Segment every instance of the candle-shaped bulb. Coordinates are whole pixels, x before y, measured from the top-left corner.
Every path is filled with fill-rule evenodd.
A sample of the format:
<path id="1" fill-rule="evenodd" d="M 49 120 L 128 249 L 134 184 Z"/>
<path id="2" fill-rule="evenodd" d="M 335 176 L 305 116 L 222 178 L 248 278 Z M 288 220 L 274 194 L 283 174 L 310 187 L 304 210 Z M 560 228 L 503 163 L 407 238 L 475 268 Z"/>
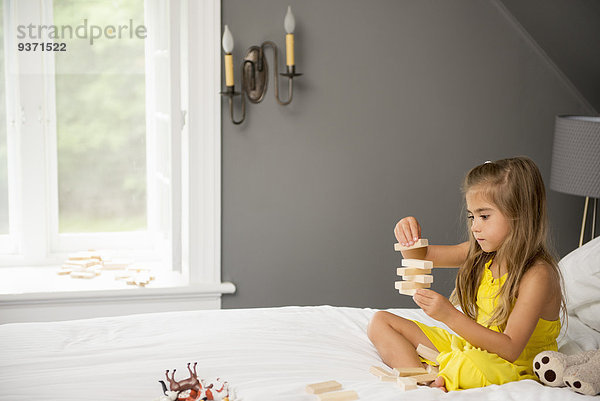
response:
<path id="1" fill-rule="evenodd" d="M 226 53 L 230 53 L 233 51 L 234 45 L 234 41 L 233 36 L 227 25 L 225 25 L 224 34 L 223 33 L 222 44 L 223 48 Z"/>
<path id="2" fill-rule="evenodd" d="M 234 42 L 232 34 L 227 25 L 226 24 L 222 40 L 222 45 L 225 52 L 226 53 L 224 57 L 225 61 L 226 86 L 230 87 L 234 86 L 233 61 L 233 56 L 231 53 L 234 47 Z"/>
<path id="3" fill-rule="evenodd" d="M 291 6 L 288 6 L 287 12 L 284 19 L 284 26 L 286 33 L 291 34 L 294 32 L 295 26 L 295 19 L 293 14 L 291 10 Z"/>

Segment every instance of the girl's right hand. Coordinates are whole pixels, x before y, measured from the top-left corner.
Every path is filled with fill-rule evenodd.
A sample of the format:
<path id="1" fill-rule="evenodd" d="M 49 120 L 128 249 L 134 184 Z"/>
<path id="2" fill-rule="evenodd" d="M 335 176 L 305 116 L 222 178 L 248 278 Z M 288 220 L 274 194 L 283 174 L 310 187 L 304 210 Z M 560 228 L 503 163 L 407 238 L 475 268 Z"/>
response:
<path id="1" fill-rule="evenodd" d="M 394 229 L 394 233 L 398 242 L 403 246 L 412 246 L 421 236 L 421 228 L 418 222 L 415 217 L 410 216 L 402 219 L 397 223 Z"/>

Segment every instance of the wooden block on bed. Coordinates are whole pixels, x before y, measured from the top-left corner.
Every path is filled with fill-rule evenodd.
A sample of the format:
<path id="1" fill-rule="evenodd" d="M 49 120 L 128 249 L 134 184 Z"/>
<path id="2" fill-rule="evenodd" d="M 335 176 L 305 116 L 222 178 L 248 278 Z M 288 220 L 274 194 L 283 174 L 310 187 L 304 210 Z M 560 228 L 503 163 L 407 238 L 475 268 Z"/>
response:
<path id="1" fill-rule="evenodd" d="M 380 380 L 383 382 L 395 382 L 397 380 L 397 376 L 382 376 L 384 375 L 380 376 Z"/>
<path id="2" fill-rule="evenodd" d="M 400 290 L 411 290 L 429 288 L 431 287 L 431 284 L 427 283 L 420 283 L 412 281 L 396 281 L 395 284 L 395 289 Z"/>
<path id="3" fill-rule="evenodd" d="M 343 391 L 330 392 L 318 395 L 316 396 L 322 401 L 350 401 L 358 399 L 358 395 L 355 391 L 351 390 Z"/>
<path id="4" fill-rule="evenodd" d="M 433 283 L 433 276 L 431 275 L 411 275 L 409 276 L 402 276 L 404 280 L 419 283 L 429 283 L 427 284 Z"/>
<path id="5" fill-rule="evenodd" d="M 342 385 L 338 382 L 334 380 L 329 381 L 310 384 L 306 386 L 306 391 L 311 394 L 318 394 L 338 390 L 342 388 Z"/>
<path id="6" fill-rule="evenodd" d="M 427 365 L 427 373 L 429 373 L 437 375 L 439 374 L 439 368 L 435 366 L 429 365 Z"/>
<path id="7" fill-rule="evenodd" d="M 428 372 L 425 368 L 421 367 L 410 367 L 408 368 L 395 368 L 393 369 L 393 373 L 398 377 L 403 377 L 419 375 L 428 373 Z"/>
<path id="8" fill-rule="evenodd" d="M 408 246 L 408 247 L 403 246 L 399 243 L 394 244 L 394 247 L 395 251 L 401 251 L 413 249 L 420 248 L 428 246 L 428 240 L 426 239 L 418 239 L 412 246 Z"/>
<path id="9" fill-rule="evenodd" d="M 425 269 L 432 269 L 433 267 L 433 262 L 431 261 L 419 259 L 402 259 L 402 265 L 403 267 L 407 267 Z"/>
<path id="10" fill-rule="evenodd" d="M 426 359 L 437 364 L 436 359 L 437 361 L 437 357 L 440 353 L 422 344 L 419 344 L 416 350 L 419 355 L 425 359 Z"/>
<path id="11" fill-rule="evenodd" d="M 394 376 L 394 373 L 383 368 L 376 366 L 371 366 L 369 372 L 378 377 L 387 376 Z"/>
<path id="12" fill-rule="evenodd" d="M 413 390 L 417 389 L 417 381 L 411 377 L 399 377 L 398 376 L 396 384 L 402 391 L 406 391 Z"/>
<path id="13" fill-rule="evenodd" d="M 410 267 L 403 267 L 401 268 L 397 268 L 397 275 L 401 276 L 422 275 L 431 273 L 431 269 L 416 268 Z"/>
<path id="14" fill-rule="evenodd" d="M 430 373 L 426 373 L 426 374 L 417 375 L 415 376 L 411 376 L 410 378 L 415 380 L 418 384 L 428 384 L 435 380 L 437 376 L 437 374 Z"/>

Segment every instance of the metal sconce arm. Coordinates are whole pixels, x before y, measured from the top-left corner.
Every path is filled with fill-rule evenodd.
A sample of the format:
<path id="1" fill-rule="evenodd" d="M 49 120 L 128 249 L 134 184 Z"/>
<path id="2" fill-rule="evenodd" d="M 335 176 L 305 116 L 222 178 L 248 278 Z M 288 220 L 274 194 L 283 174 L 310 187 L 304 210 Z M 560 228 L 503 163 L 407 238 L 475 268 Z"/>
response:
<path id="1" fill-rule="evenodd" d="M 286 105 L 290 104 L 293 98 L 293 80 L 294 76 L 299 76 L 303 74 L 295 73 L 295 66 L 287 66 L 289 72 L 285 73 L 281 73 L 280 75 L 288 77 L 288 89 L 289 99 L 286 101 L 282 101 L 279 97 L 279 80 L 277 75 L 278 69 L 278 49 L 276 44 L 271 41 L 266 41 L 261 44 L 260 53 L 258 61 L 258 68 L 260 72 L 263 68 L 262 63 L 266 61 L 264 54 L 264 49 L 269 46 L 273 50 L 274 60 L 274 71 L 275 93 L 275 97 L 277 101 L 280 105 Z"/>
<path id="2" fill-rule="evenodd" d="M 275 97 L 278 103 L 284 106 L 290 104 L 293 98 L 293 78 L 302 74 L 295 72 L 295 66 L 287 66 L 287 72 L 279 74 L 288 78 L 288 91 L 289 99 L 283 102 L 279 97 L 278 60 L 278 49 L 276 44 L 271 41 L 265 41 L 259 46 L 251 46 L 248 50 L 241 67 L 241 92 L 235 92 L 234 86 L 227 86 L 227 90 L 221 94 L 228 97 L 231 121 L 236 125 L 241 124 L 245 119 L 246 110 L 245 107 L 246 96 L 251 103 L 261 103 L 267 90 L 268 76 L 268 65 L 265 54 L 265 50 L 268 46 L 273 50 L 274 64 Z M 233 103 L 233 97 L 241 94 L 241 101 L 242 115 L 241 119 L 236 121 L 234 118 Z"/>

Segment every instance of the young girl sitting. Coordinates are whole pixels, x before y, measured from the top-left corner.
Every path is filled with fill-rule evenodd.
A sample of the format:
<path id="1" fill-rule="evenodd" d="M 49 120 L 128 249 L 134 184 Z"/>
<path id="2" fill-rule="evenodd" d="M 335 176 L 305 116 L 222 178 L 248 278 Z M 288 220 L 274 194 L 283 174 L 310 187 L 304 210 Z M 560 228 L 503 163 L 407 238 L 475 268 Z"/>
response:
<path id="1" fill-rule="evenodd" d="M 439 375 L 431 385 L 446 391 L 472 388 L 533 378 L 532 361 L 540 351 L 557 349 L 556 339 L 561 329 L 560 316 L 565 309 L 565 303 L 561 288 L 561 278 L 555 258 L 549 252 L 546 244 L 547 224 L 545 189 L 541 175 L 533 161 L 523 156 L 484 163 L 469 171 L 463 185 L 468 217 L 467 224 L 471 233 L 469 241 L 453 246 L 430 246 L 402 252 L 404 258 L 432 260 L 434 267 L 460 267 L 456 280 L 456 287 L 449 300 L 432 290 L 419 289 L 413 297 L 414 301 L 430 317 L 447 325 L 456 335 L 438 327 L 432 327 L 382 311 L 375 314 L 368 327 L 368 335 L 385 363 L 394 368 L 421 366 L 421 363 L 439 363 Z M 421 237 L 421 228 L 415 217 L 406 217 L 399 221 L 394 230 L 399 243 L 409 246 Z M 420 343 L 440 352 L 437 361 L 428 361 L 417 356 L 416 348 Z M 461 306 L 461 312 L 454 305 Z"/>

